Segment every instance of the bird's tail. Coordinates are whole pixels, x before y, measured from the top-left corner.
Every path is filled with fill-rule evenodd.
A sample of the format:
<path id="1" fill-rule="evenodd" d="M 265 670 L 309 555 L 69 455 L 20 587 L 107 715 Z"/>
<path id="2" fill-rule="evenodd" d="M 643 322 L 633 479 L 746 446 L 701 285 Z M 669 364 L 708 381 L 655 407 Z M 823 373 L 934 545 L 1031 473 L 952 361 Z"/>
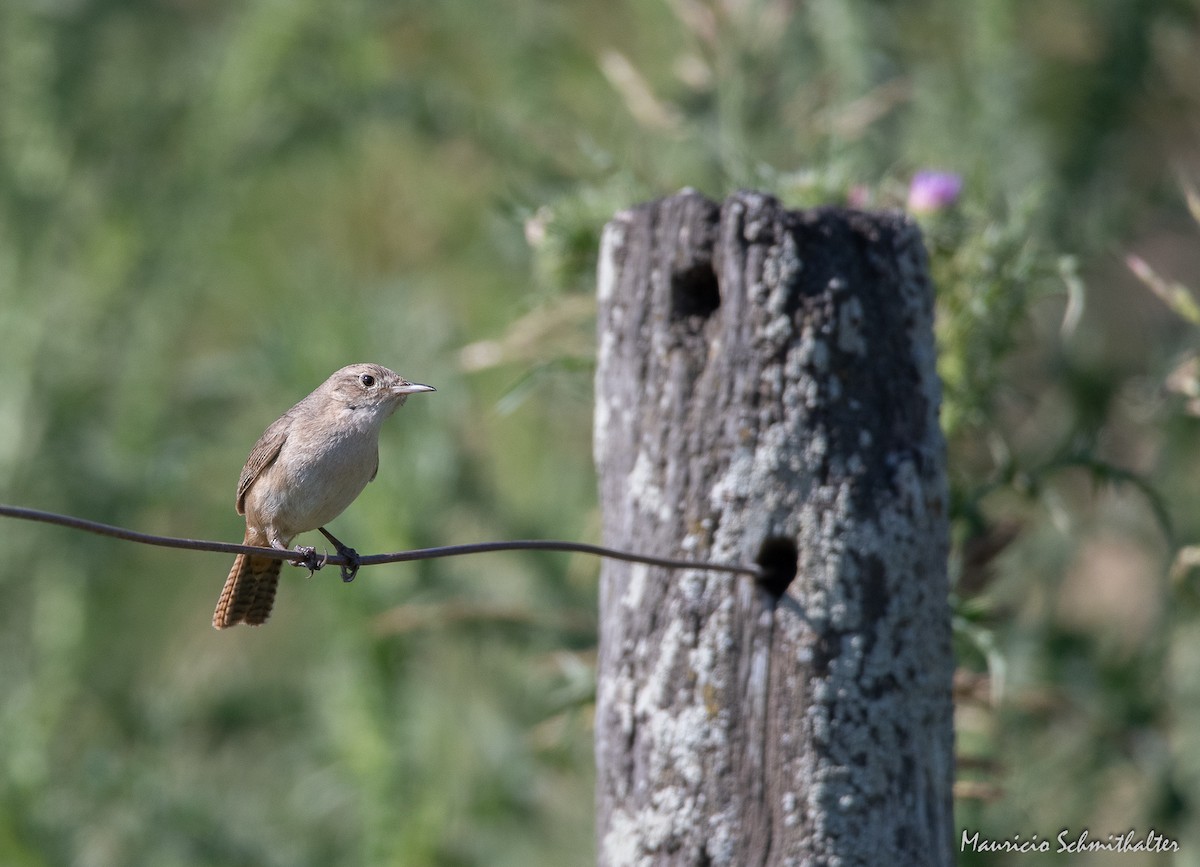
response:
<path id="1" fill-rule="evenodd" d="M 281 572 L 282 560 L 239 554 L 227 578 L 213 617 L 213 628 L 222 629 L 241 623 L 260 625 L 266 621 L 272 608 Z M 261 544 L 247 535 L 244 544 L 250 545 Z"/>

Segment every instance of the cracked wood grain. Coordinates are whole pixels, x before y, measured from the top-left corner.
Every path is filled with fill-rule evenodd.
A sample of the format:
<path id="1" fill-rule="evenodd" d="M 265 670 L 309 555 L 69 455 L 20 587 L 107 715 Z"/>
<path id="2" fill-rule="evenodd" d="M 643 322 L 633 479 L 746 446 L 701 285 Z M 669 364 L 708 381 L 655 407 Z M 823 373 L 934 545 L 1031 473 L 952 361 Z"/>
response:
<path id="1" fill-rule="evenodd" d="M 783 565 L 777 586 L 760 586 L 743 577 L 607 562 L 602 566 L 600 655 L 596 723 L 598 861 L 603 866 L 651 865 L 951 864 L 953 750 L 945 451 L 937 417 L 940 395 L 932 330 L 933 295 L 919 229 L 905 216 L 829 209 L 790 212 L 768 196 L 743 191 L 719 204 L 689 190 L 618 214 L 605 229 L 600 259 L 595 434 L 605 545 L 673 556 Z"/>

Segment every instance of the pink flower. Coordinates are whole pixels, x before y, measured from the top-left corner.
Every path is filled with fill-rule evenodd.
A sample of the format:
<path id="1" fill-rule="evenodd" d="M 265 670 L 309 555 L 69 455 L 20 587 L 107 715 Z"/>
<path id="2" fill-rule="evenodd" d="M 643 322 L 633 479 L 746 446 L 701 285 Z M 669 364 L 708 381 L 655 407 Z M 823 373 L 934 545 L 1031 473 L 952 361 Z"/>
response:
<path id="1" fill-rule="evenodd" d="M 915 174 L 910 184 L 907 202 L 908 211 L 918 214 L 931 214 L 946 209 L 955 203 L 960 196 L 963 184 L 962 177 L 956 173 L 927 170 L 922 170 Z"/>

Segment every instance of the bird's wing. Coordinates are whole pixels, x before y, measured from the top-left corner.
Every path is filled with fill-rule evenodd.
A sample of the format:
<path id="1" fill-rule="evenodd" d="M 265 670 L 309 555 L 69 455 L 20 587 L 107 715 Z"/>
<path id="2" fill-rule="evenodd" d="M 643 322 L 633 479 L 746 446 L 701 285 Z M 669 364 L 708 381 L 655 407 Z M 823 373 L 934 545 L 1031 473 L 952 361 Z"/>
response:
<path id="1" fill-rule="evenodd" d="M 236 507 L 238 514 L 244 514 L 245 497 L 250 487 L 262 472 L 276 460 L 285 441 L 291 425 L 292 419 L 290 413 L 281 417 L 268 427 L 253 447 L 240 476 L 237 492 Z"/>

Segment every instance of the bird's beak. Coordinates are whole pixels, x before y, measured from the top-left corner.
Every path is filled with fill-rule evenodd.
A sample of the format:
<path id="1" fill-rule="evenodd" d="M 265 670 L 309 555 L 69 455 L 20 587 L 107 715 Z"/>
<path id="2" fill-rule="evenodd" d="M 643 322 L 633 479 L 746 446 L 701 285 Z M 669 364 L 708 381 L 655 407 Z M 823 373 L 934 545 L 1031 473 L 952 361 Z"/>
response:
<path id="1" fill-rule="evenodd" d="M 416 383 L 402 382 L 400 385 L 394 386 L 391 390 L 394 395 L 406 395 L 425 392 L 433 392 L 437 390 L 432 386 Z"/>

